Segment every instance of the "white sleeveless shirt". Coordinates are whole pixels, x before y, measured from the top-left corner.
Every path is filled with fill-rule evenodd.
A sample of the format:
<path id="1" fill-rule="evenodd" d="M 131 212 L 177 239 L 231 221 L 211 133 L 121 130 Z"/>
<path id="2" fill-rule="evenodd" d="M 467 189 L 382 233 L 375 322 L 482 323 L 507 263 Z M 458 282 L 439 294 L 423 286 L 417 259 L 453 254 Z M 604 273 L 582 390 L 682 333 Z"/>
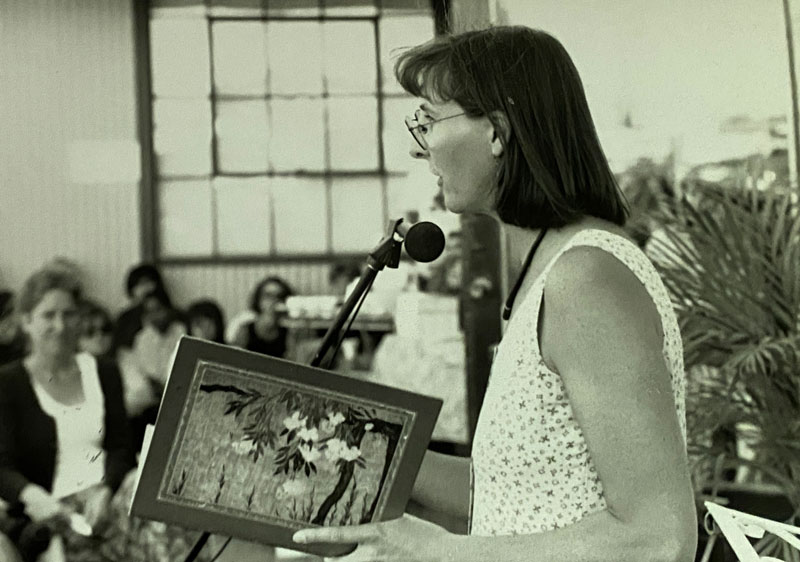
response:
<path id="1" fill-rule="evenodd" d="M 84 400 L 80 403 L 72 405 L 64 405 L 53 399 L 38 383 L 34 382 L 33 386 L 39 402 L 44 412 L 55 420 L 57 438 L 57 452 L 52 491 L 52 495 L 57 498 L 63 498 L 102 482 L 105 474 L 105 452 L 102 446 L 105 433 L 105 404 L 95 358 L 86 352 L 75 355 L 80 372 L 84 396 Z"/>
<path id="2" fill-rule="evenodd" d="M 543 362 L 538 343 L 538 318 L 546 277 L 556 260 L 567 250 L 576 246 L 593 246 L 610 253 L 631 270 L 644 286 L 653 300 L 660 316 L 664 335 L 663 356 L 670 373 L 675 405 L 685 443 L 685 379 L 682 344 L 678 325 L 668 293 L 653 265 L 637 246 L 621 236 L 599 229 L 586 229 L 578 232 L 559 250 L 536 279 L 509 323 L 497 351 L 474 438 L 472 457 L 473 481 L 470 533 L 474 535 L 500 535 L 531 534 L 566 526 L 606 507 L 603 490 L 581 429 L 576 420 L 563 381 Z"/>

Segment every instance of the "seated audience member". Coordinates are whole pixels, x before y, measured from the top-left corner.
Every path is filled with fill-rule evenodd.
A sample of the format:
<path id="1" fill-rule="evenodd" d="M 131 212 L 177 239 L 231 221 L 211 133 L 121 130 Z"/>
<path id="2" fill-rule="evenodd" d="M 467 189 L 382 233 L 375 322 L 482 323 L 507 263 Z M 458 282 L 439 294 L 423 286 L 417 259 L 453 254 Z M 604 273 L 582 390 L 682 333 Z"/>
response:
<path id="1" fill-rule="evenodd" d="M 225 324 L 222 311 L 217 303 L 208 299 L 193 302 L 188 308 L 186 313 L 188 324 L 189 335 L 218 343 L 224 343 L 224 328 Z"/>
<path id="2" fill-rule="evenodd" d="M 279 325 L 279 318 L 285 311 L 285 303 L 287 298 L 293 294 L 291 287 L 283 280 L 278 277 L 271 276 L 264 279 L 255 287 L 251 300 L 250 307 L 256 317 L 251 321 L 243 323 L 238 329 L 232 343 L 248 350 L 276 357 L 284 357 L 286 353 L 287 341 L 287 330 Z"/>
<path id="3" fill-rule="evenodd" d="M 29 341 L 29 351 L 26 356 L 0 368 L 0 497 L 11 505 L 6 515 L 14 524 L 4 526 L 11 541 L 19 541 L 31 524 L 57 523 L 72 513 L 80 513 L 96 533 L 107 520 L 110 499 L 134 464 L 122 395 L 120 376 L 114 363 L 96 360 L 90 353 L 77 353 L 80 319 L 78 308 L 81 296 L 81 285 L 68 271 L 56 269 L 41 269 L 25 282 L 18 299 L 21 327 Z M 84 560 L 81 553 L 93 551 L 95 544 L 70 531 L 62 523 L 51 541 L 38 545 L 41 551 L 49 546 L 66 552 L 67 560 Z M 25 556 L 32 557 L 29 544 Z"/>
<path id="4" fill-rule="evenodd" d="M 114 359 L 111 354 L 113 341 L 113 326 L 110 315 L 107 310 L 97 303 L 87 299 L 81 305 L 81 333 L 78 342 L 79 351 L 87 352 L 98 358 Z"/>
<path id="5" fill-rule="evenodd" d="M 332 294 L 338 296 L 343 302 L 347 297 L 347 290 L 352 282 L 360 277 L 361 271 L 357 263 L 338 263 L 332 266 L 329 275 L 329 284 Z"/>
<path id="6" fill-rule="evenodd" d="M 124 345 L 117 350 L 116 356 L 122 375 L 125 403 L 130 421 L 135 451 L 140 449 L 145 427 L 155 422 L 161 397 L 169 372 L 173 353 L 181 337 L 187 333 L 187 323 L 183 313 L 173 308 L 165 291 L 160 288 L 153 288 L 143 297 L 139 306 L 141 311 L 141 327 L 133 336 L 130 346 Z"/>
<path id="7" fill-rule="evenodd" d="M 25 339 L 23 334 L 20 329 L 17 315 L 15 311 L 13 294 L 9 291 L 0 291 L 0 366 L 25 356 Z"/>
<path id="8" fill-rule="evenodd" d="M 131 348 L 135 336 L 142 327 L 142 304 L 145 297 L 155 291 L 162 291 L 169 308 L 173 308 L 158 268 L 150 264 L 140 264 L 129 271 L 126 280 L 126 292 L 129 299 L 129 307 L 120 314 L 115 324 L 114 343 L 115 351 L 121 347 Z"/>

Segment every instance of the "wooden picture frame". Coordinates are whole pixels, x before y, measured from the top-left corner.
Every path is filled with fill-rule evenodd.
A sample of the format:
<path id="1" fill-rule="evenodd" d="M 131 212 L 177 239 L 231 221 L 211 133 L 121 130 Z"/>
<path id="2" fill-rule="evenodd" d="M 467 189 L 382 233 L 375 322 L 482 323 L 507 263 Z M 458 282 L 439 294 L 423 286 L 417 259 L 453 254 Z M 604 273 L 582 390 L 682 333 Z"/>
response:
<path id="1" fill-rule="evenodd" d="M 295 544 L 290 538 L 297 529 L 318 526 L 347 525 L 393 519 L 403 514 L 442 404 L 441 400 L 186 336 L 180 342 L 163 398 L 153 436 L 142 467 L 131 507 L 131 515 L 325 556 L 339 556 L 352 550 L 355 546 Z"/>

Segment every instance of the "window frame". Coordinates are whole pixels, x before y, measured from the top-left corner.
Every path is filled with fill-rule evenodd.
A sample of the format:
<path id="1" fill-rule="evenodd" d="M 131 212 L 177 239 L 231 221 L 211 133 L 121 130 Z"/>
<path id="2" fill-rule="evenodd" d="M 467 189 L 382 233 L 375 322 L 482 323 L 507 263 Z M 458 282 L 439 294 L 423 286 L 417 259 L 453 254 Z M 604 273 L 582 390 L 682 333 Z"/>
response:
<path id="1" fill-rule="evenodd" d="M 141 186 L 139 195 L 141 256 L 143 260 L 160 265 L 233 265 L 331 262 L 337 260 L 348 260 L 363 256 L 365 252 L 336 252 L 332 246 L 333 217 L 332 184 L 333 179 L 368 177 L 373 178 L 380 183 L 384 222 L 389 214 L 389 197 L 387 183 L 388 179 L 405 177 L 407 173 L 387 170 L 384 152 L 384 101 L 406 97 L 404 93 L 384 92 L 380 35 L 381 3 L 377 2 L 379 12 L 374 15 L 319 15 L 315 16 L 255 15 L 241 17 L 207 14 L 208 36 L 210 50 L 211 90 L 208 97 L 211 107 L 211 172 L 207 179 L 213 185 L 214 177 L 294 177 L 323 178 L 325 182 L 327 225 L 325 252 L 305 253 L 275 253 L 274 249 L 268 254 L 219 254 L 215 197 L 212 196 L 212 254 L 199 256 L 163 256 L 160 230 L 159 181 L 156 171 L 153 136 L 153 101 L 158 98 L 152 94 L 152 79 L 150 61 L 150 1 L 133 2 L 137 92 L 137 134 L 141 150 Z M 216 103 L 232 98 L 216 93 L 213 81 L 213 49 L 212 24 L 220 21 L 369 21 L 373 24 L 376 62 L 376 92 L 364 99 L 374 99 L 377 103 L 377 122 L 378 160 L 376 169 L 361 171 L 324 170 L 319 172 L 297 171 L 286 172 L 270 170 L 266 172 L 219 173 L 216 126 Z M 450 0 L 430 0 L 430 9 L 436 35 L 445 31 Z M 198 177 L 174 175 L 164 179 L 171 181 Z M 269 95 L 247 97 L 247 99 L 268 99 L 274 96 Z M 335 98 L 324 91 L 317 99 Z M 274 221 L 270 235 L 274 244 Z"/>

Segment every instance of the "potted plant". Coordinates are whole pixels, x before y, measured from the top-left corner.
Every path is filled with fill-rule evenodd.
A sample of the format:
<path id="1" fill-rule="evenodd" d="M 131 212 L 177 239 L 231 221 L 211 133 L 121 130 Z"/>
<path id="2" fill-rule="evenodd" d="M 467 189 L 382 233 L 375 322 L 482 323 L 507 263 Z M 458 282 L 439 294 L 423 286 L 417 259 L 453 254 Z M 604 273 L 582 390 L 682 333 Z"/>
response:
<path id="1" fill-rule="evenodd" d="M 735 490 L 728 499 L 748 503 L 732 507 L 774 519 L 796 522 L 800 504 L 800 210 L 794 193 L 775 185 L 765 188 L 753 181 L 733 187 L 697 182 L 685 190 L 692 195 L 663 205 L 657 217 L 659 232 L 651 238 L 648 248 L 672 297 L 682 332 L 687 383 L 687 440 L 698 494 L 727 487 L 720 480 L 737 480 L 726 488 Z M 797 561 L 800 556 L 774 537 L 767 537 L 757 546 L 760 553 Z"/>

